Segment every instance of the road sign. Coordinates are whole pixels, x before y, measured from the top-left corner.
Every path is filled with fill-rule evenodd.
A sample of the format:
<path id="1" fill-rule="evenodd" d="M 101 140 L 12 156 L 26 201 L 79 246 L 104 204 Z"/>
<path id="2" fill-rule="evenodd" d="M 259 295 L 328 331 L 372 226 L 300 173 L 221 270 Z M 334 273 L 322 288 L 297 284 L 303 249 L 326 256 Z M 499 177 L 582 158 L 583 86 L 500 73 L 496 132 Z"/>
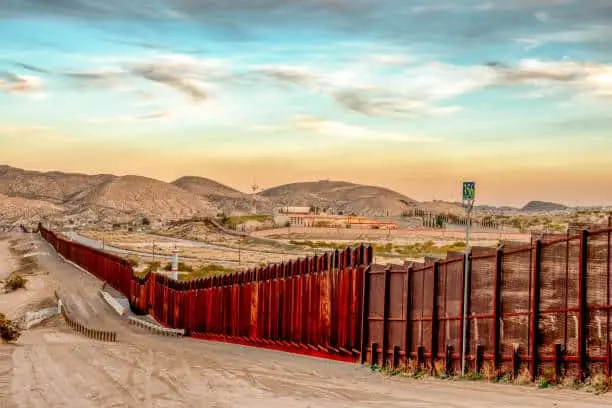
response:
<path id="1" fill-rule="evenodd" d="M 473 201 L 475 198 L 475 182 L 463 182 L 463 201 Z"/>

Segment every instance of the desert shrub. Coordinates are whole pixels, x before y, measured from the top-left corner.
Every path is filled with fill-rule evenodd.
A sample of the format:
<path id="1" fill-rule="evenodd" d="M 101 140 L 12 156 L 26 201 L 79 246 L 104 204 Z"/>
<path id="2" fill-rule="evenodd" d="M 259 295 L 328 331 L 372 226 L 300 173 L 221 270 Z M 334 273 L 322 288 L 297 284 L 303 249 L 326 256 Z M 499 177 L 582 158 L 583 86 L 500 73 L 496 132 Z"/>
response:
<path id="1" fill-rule="evenodd" d="M 8 291 L 14 291 L 18 289 L 25 288 L 27 281 L 27 279 L 23 278 L 20 274 L 16 274 L 9 277 L 4 286 Z"/>
<path id="2" fill-rule="evenodd" d="M 19 328 L 10 320 L 6 318 L 4 314 L 0 313 L 0 337 L 4 342 L 8 342 L 15 341 L 21 335 Z"/>
<path id="3" fill-rule="evenodd" d="M 197 272 L 200 274 L 206 275 L 223 274 L 229 274 L 234 272 L 236 271 L 232 268 L 225 267 L 221 265 L 215 264 L 205 264 L 207 265 L 202 265 L 197 268 Z"/>
<path id="4" fill-rule="evenodd" d="M 610 381 L 605 375 L 600 374 L 596 374 L 586 380 L 585 384 L 585 388 L 587 392 L 591 392 L 597 394 L 605 393 L 609 391 Z"/>
<path id="5" fill-rule="evenodd" d="M 154 272 L 158 270 L 160 268 L 161 264 L 160 262 L 156 261 L 152 262 L 148 262 L 146 266 L 144 271 L 145 273 Z"/>
<path id="6" fill-rule="evenodd" d="M 186 264 L 183 262 L 179 261 L 178 266 L 178 270 L 180 271 L 189 272 L 193 272 L 193 267 L 190 265 Z M 166 271 L 171 271 L 172 269 L 172 262 L 168 262 L 164 267 L 163 269 Z"/>
<path id="7" fill-rule="evenodd" d="M 129 257 L 128 256 L 127 261 L 133 269 L 134 268 L 138 267 L 139 263 L 135 258 Z"/>
<path id="8" fill-rule="evenodd" d="M 142 220 L 142 225 L 145 225 L 146 226 L 150 225 L 150 221 L 147 217 L 143 217 Z"/>

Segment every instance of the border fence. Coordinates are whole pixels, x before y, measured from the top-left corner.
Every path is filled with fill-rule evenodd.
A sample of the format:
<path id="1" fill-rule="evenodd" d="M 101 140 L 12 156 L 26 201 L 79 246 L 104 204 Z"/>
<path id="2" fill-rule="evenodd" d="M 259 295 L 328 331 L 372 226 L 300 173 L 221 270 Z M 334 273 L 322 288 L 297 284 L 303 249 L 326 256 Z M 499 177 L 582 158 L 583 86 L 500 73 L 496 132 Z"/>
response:
<path id="1" fill-rule="evenodd" d="M 374 265 L 371 246 L 364 246 L 223 276 L 189 281 L 174 281 L 158 274 L 136 277 L 126 260 L 61 238 L 40 226 L 40 234 L 61 254 L 107 282 L 128 297 L 133 311 L 150 314 L 167 327 L 185 330 L 185 334 L 193 337 L 224 341 L 398 368 L 414 364 L 425 370 L 451 373 L 459 370 L 463 346 L 462 325 L 466 324 L 467 365 L 470 371 L 481 371 L 487 364 L 499 374 L 515 376 L 527 371 L 532 379 L 542 375 L 581 379 L 598 374 L 610 376 L 612 367 L 610 281 L 610 237 L 612 229 L 585 230 L 573 235 L 547 236 L 530 244 L 506 243 L 498 248 L 474 248 L 468 259 L 468 296 L 464 300 L 464 253 L 449 253 L 446 259 L 399 265 Z M 468 312 L 464 320 L 463 307 L 466 302 Z"/>
<path id="2" fill-rule="evenodd" d="M 149 313 L 164 326 L 175 329 L 183 329 L 185 334 L 194 337 L 246 344 L 347 361 L 357 361 L 361 348 L 361 320 L 363 275 L 372 258 L 372 248 L 363 246 L 249 270 L 228 275 L 187 281 L 178 281 L 151 272 L 139 278 L 125 259 L 63 238 L 40 225 L 39 229 L 42 236 L 63 256 L 106 282 L 127 297 L 134 313 Z"/>

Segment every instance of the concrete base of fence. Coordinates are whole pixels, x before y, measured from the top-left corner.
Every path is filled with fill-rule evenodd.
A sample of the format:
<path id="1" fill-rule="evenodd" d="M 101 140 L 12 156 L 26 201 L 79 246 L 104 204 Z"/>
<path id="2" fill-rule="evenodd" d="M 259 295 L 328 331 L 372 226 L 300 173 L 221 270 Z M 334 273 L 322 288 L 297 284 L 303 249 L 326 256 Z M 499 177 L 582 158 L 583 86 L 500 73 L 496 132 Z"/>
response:
<path id="1" fill-rule="evenodd" d="M 163 327 L 143 320 L 132 316 L 128 316 L 128 320 L 130 324 L 140 327 L 144 328 L 154 333 L 166 336 L 177 337 L 184 337 L 184 329 L 172 329 Z"/>
<path id="2" fill-rule="evenodd" d="M 86 326 L 70 317 L 67 311 L 63 306 L 63 303 L 56 291 L 55 296 L 58 301 L 58 306 L 51 309 L 57 314 L 60 314 L 69 327 L 78 333 L 95 340 L 110 342 L 116 342 L 117 335 L 116 332 L 95 329 L 86 327 Z"/>
<path id="3" fill-rule="evenodd" d="M 109 305 L 114 310 L 121 316 L 123 316 L 127 313 L 127 309 L 116 300 L 116 299 L 106 292 L 100 288 L 99 292 L 100 294 Z"/>
<path id="4" fill-rule="evenodd" d="M 26 312 L 24 324 L 26 329 L 29 329 L 37 325 L 50 318 L 59 315 L 57 306 L 52 308 L 48 308 L 44 309 L 34 312 Z"/>

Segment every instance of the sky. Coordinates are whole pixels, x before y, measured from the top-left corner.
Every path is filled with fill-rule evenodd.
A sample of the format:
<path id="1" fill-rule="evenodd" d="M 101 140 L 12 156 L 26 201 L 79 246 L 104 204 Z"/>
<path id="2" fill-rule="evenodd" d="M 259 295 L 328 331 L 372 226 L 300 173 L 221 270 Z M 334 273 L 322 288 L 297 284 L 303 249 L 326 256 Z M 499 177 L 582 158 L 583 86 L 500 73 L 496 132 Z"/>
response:
<path id="1" fill-rule="evenodd" d="M 418 200 L 461 200 L 461 181 L 476 181 L 477 202 L 498 205 L 521 205 L 530 200 L 558 201 L 571 205 L 612 204 L 612 4 L 610 0 L 231 0 L 0 0 L 0 163 L 35 170 L 57 170 L 90 173 L 137 174 L 170 181 L 184 175 L 205 176 L 247 192 L 253 182 L 265 188 L 289 182 L 331 179 L 386 186 Z"/>

